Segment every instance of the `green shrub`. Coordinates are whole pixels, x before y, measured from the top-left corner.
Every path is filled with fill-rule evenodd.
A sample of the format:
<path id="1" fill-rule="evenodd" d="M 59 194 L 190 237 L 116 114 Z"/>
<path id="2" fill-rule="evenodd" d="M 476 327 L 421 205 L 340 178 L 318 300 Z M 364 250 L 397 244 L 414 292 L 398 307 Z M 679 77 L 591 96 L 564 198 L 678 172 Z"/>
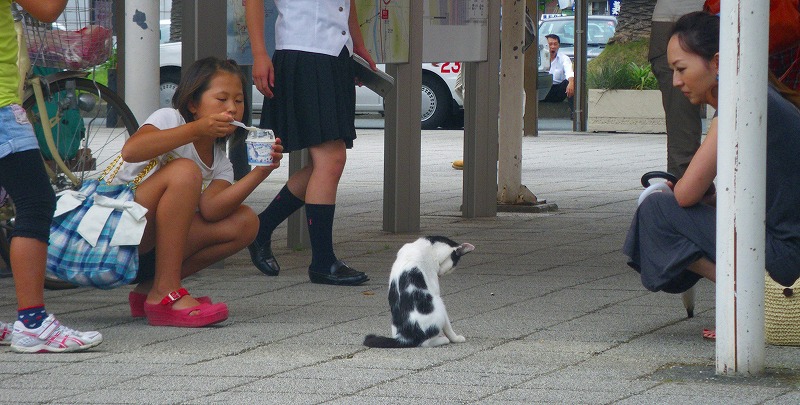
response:
<path id="1" fill-rule="evenodd" d="M 650 65 L 647 59 L 648 43 L 647 39 L 622 43 L 609 44 L 600 55 L 589 63 L 587 69 L 587 84 L 589 88 L 598 89 L 636 89 L 641 90 L 658 89 L 657 81 L 651 71 Z"/>

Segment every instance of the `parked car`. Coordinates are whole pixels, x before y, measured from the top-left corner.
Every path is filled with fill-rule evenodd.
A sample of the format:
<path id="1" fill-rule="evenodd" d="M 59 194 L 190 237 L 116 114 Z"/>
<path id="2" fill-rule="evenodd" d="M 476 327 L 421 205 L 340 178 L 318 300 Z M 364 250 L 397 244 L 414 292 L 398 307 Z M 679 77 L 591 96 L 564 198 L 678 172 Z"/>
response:
<path id="1" fill-rule="evenodd" d="M 421 122 L 423 129 L 434 129 L 444 125 L 452 120 L 462 118 L 463 102 L 455 91 L 456 80 L 463 64 L 459 62 L 445 62 L 443 63 L 423 63 L 422 68 L 422 77 L 421 100 L 422 105 Z M 171 105 L 171 101 L 181 77 L 181 42 L 169 42 L 169 20 L 161 20 L 160 69 L 160 107 L 167 107 Z M 382 97 L 363 86 L 356 87 L 356 114 L 384 114 L 384 103 Z M 546 41 L 541 38 L 538 44 L 539 50 L 539 85 L 538 99 L 543 99 L 552 84 L 552 78 L 549 73 L 549 60 Z M 263 95 L 253 86 L 252 112 L 259 115 L 263 104 Z M 379 64 L 378 68 L 384 71 L 385 65 Z"/>
<path id="2" fill-rule="evenodd" d="M 592 59 L 599 55 L 605 47 L 608 41 L 614 34 L 616 29 L 617 21 L 616 17 L 604 15 L 588 15 L 587 36 L 587 61 Z M 574 61 L 574 37 L 575 23 L 574 16 L 563 16 L 547 18 L 540 22 L 539 29 L 540 38 L 550 34 L 557 34 L 560 38 L 560 52 L 562 52 Z"/>
<path id="3" fill-rule="evenodd" d="M 160 107 L 170 107 L 173 96 L 181 77 L 182 49 L 182 42 L 169 42 L 170 38 L 170 20 L 160 20 L 160 88 L 159 101 Z"/>

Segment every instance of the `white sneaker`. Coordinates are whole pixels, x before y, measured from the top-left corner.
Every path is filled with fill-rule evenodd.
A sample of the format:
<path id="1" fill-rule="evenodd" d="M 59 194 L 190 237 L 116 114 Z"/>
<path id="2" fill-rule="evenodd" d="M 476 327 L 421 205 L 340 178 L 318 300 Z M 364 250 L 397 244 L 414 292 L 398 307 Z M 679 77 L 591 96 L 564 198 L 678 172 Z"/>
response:
<path id="1" fill-rule="evenodd" d="M 82 332 L 71 329 L 62 325 L 51 313 L 37 329 L 28 329 L 19 321 L 15 321 L 12 335 L 11 350 L 16 352 L 25 353 L 52 352 L 70 352 L 86 350 L 102 343 L 102 335 L 97 331 Z"/>
<path id="2" fill-rule="evenodd" d="M 6 323 L 0 322 L 0 346 L 7 345 L 11 345 L 12 326 Z"/>

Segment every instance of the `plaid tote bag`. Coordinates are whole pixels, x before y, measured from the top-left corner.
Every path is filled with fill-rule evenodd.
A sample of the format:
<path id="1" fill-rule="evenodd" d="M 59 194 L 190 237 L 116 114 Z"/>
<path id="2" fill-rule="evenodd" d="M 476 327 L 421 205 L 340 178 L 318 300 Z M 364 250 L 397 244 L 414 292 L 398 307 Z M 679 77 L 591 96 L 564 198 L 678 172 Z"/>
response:
<path id="1" fill-rule="evenodd" d="M 157 164 L 154 158 L 132 182 L 120 185 L 109 185 L 122 164 L 121 157 L 117 157 L 105 170 L 99 180 L 86 180 L 78 190 L 68 190 L 60 192 L 51 228 L 47 257 L 47 274 L 73 284 L 108 289 L 128 284 L 135 279 L 138 269 L 138 247 L 145 228 L 147 209 L 134 201 L 135 188 L 148 172 Z M 106 180 L 102 180 L 113 169 L 113 174 Z"/>

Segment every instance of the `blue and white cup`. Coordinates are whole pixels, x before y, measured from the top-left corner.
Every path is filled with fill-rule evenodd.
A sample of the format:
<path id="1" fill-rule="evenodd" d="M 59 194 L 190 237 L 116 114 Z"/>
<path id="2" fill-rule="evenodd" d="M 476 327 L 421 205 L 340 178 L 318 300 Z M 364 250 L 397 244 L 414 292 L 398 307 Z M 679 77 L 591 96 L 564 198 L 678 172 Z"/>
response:
<path id="1" fill-rule="evenodd" d="M 245 141 L 247 150 L 248 159 L 248 163 L 253 166 L 268 166 L 273 164 L 272 154 L 275 141 L 275 137 L 273 131 L 266 129 L 259 129 L 255 131 L 251 131 Z"/>

